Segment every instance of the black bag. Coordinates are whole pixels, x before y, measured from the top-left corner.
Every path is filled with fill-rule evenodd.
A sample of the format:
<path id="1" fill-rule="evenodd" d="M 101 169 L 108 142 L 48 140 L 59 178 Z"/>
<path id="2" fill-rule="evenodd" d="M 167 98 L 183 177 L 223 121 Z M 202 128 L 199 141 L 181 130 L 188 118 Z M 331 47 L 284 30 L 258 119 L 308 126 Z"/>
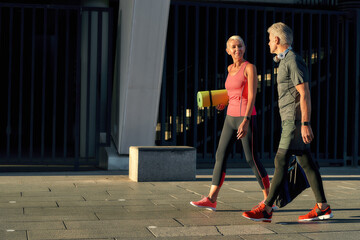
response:
<path id="1" fill-rule="evenodd" d="M 275 201 L 275 204 L 280 208 L 284 207 L 294 199 L 302 192 L 306 189 L 310 187 L 309 183 L 303 170 L 300 165 L 297 161 L 295 156 L 294 155 L 291 161 L 290 159 L 289 169 L 288 167 L 287 177 L 285 178 L 284 179 L 282 183 L 282 187 Z"/>

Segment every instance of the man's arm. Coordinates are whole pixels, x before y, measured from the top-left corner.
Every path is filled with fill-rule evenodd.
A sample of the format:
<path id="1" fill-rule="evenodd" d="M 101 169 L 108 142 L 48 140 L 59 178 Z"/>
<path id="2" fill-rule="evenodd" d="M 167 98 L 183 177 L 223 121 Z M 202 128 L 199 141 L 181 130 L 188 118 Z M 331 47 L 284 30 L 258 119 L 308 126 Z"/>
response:
<path id="1" fill-rule="evenodd" d="M 309 123 L 311 119 L 311 100 L 309 86 L 307 82 L 295 86 L 300 95 L 300 99 L 301 117 L 302 126 L 301 127 L 301 132 L 304 143 L 308 144 L 312 141 L 314 137 L 311 125 L 305 125 L 303 124 L 307 122 Z"/>

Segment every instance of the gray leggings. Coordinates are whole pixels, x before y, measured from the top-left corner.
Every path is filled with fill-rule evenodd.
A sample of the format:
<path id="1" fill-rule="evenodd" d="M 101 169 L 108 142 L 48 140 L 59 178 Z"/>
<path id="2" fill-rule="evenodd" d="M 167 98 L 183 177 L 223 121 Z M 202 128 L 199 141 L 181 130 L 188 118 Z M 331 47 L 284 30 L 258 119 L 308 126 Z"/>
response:
<path id="1" fill-rule="evenodd" d="M 229 155 L 236 140 L 236 134 L 239 126 L 243 120 L 243 117 L 233 117 L 227 115 L 224 123 L 219 142 L 216 154 L 216 162 L 214 167 L 213 174 L 212 185 L 221 186 L 224 180 L 226 171 L 226 165 L 227 159 Z M 262 189 L 269 188 L 269 184 L 270 184 L 267 172 L 260 161 L 258 157 L 257 152 L 256 131 L 255 116 L 252 116 L 250 122 L 248 131 L 246 136 L 241 139 L 242 144 L 245 155 L 246 160 L 250 166 L 256 177 Z"/>

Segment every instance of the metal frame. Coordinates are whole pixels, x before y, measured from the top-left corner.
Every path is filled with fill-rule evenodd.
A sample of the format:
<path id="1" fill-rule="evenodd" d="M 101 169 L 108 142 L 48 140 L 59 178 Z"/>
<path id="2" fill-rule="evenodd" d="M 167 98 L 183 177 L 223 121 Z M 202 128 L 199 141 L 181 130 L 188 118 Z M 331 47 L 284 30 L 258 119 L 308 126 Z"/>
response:
<path id="1" fill-rule="evenodd" d="M 110 146 L 111 101 L 113 68 L 113 14 L 111 8 L 99 8 L 72 6 L 24 4 L 12 4 L 0 3 L 0 47 L 2 51 L 0 72 L 8 80 L 3 86 L 8 91 L 3 94 L 8 99 L 2 105 L 6 109 L 6 121 L 1 128 L 0 167 L 25 165 L 70 166 L 77 170 L 84 166 L 97 166 L 99 158 L 99 146 Z M 81 50 L 82 14 L 85 12 L 98 15 L 97 31 L 102 33 L 103 28 L 102 19 L 107 17 L 109 23 L 108 27 L 109 33 L 107 47 L 108 55 L 106 101 L 105 105 L 100 104 L 101 95 L 100 88 L 103 80 L 100 73 L 102 65 L 102 34 L 98 34 L 97 40 L 96 79 L 96 92 L 95 96 L 96 102 L 94 109 L 96 113 L 94 143 L 86 138 L 86 149 L 95 147 L 95 154 L 89 154 L 88 149 L 85 157 L 80 156 L 80 111 L 81 67 Z M 87 87 L 88 100 L 86 104 L 87 112 L 94 106 L 89 105 L 90 98 L 89 87 Z M 106 133 L 105 142 L 100 142 L 100 133 Z M 105 108 L 106 116 L 100 116 L 100 110 Z M 104 119 L 105 126 L 100 126 L 100 118 Z M 90 37 L 88 41 L 90 47 Z"/>
<path id="2" fill-rule="evenodd" d="M 346 13 L 337 11 L 317 10 L 255 6 L 248 6 L 243 4 L 211 3 L 172 1 L 171 12 L 175 12 L 169 20 L 167 46 L 162 87 L 161 104 L 159 115 L 159 131 L 157 135 L 157 145 L 188 145 L 198 148 L 198 164 L 214 163 L 217 142 L 220 135 L 224 113 L 218 113 L 214 108 L 206 109 L 197 109 L 196 94 L 198 90 L 204 90 L 224 88 L 226 69 L 229 60 L 224 51 L 224 45 L 229 35 L 239 34 L 243 37 L 247 47 L 246 58 L 256 65 L 261 81 L 259 85 L 256 104 L 258 115 L 259 153 L 265 165 L 272 166 L 280 134 L 280 120 L 278 115 L 274 66 L 267 48 L 267 29 L 274 21 L 283 21 L 293 28 L 295 37 L 294 50 L 303 55 L 309 69 L 313 111 L 312 118 L 313 129 L 316 136 L 312 146 L 312 151 L 321 165 L 330 166 L 334 165 L 357 166 L 358 157 L 359 113 L 359 67 L 351 67 L 349 49 L 356 50 L 355 64 L 359 64 L 359 41 L 353 47 L 353 42 L 349 40 L 350 29 L 356 33 L 355 39 L 359 39 L 359 11 L 355 21 L 350 20 Z M 240 166 L 246 166 L 240 146 L 235 146 L 228 162 Z M 182 93 L 187 101 L 179 101 Z M 348 123 L 354 123 L 352 128 L 348 128 Z M 170 111 L 172 122 L 168 118 Z M 353 144 L 347 143 L 350 138 Z M 185 114 L 191 112 L 191 117 Z M 177 127 L 181 124 L 186 127 Z M 349 103 L 355 101 L 353 105 Z"/>

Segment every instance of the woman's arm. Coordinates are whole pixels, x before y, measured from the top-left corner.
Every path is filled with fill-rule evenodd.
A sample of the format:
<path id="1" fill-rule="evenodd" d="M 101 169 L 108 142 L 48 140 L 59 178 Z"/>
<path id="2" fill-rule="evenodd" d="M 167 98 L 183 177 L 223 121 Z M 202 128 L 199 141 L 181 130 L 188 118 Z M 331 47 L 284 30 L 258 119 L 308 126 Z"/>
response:
<path id="1" fill-rule="evenodd" d="M 257 89 L 258 82 L 257 73 L 256 67 L 252 64 L 249 63 L 245 68 L 245 70 L 244 74 L 248 81 L 248 101 L 245 113 L 245 116 L 251 117 L 252 112 L 255 104 Z"/>
<path id="2" fill-rule="evenodd" d="M 247 77 L 248 85 L 248 101 L 243 121 L 242 122 L 238 128 L 237 134 L 237 138 L 239 139 L 245 136 L 246 136 L 248 130 L 249 122 L 245 117 L 251 117 L 252 111 L 254 107 L 255 103 L 257 88 L 258 81 L 256 67 L 252 64 L 248 64 L 245 69 L 244 75 Z"/>

